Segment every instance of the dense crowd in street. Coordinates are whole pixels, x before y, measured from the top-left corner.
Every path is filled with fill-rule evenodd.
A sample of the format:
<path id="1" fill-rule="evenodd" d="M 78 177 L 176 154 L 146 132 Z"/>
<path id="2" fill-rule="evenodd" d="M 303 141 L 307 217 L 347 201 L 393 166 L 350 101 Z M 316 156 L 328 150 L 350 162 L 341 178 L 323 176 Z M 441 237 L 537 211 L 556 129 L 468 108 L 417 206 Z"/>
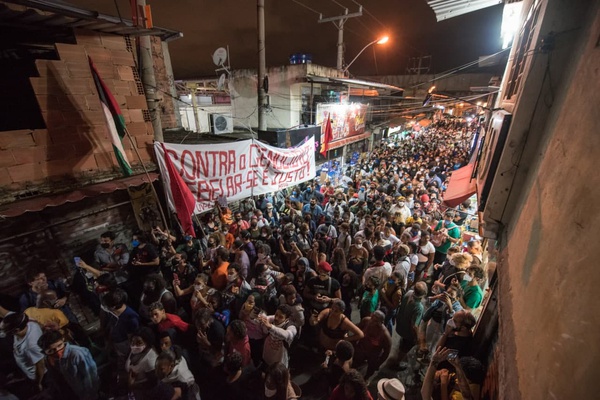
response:
<path id="1" fill-rule="evenodd" d="M 473 332 L 486 291 L 488 276 L 482 245 L 474 232 L 464 239 L 476 206 L 468 201 L 453 209 L 444 205 L 443 194 L 452 172 L 468 162 L 473 130 L 463 122 L 437 122 L 405 139 L 381 145 L 344 170 L 336 182 L 314 180 L 276 193 L 245 199 L 233 209 L 215 204 L 214 210 L 198 216 L 194 235 L 155 225 L 150 232 L 135 231 L 129 243 L 119 243 L 114 232 L 103 232 L 93 257 L 76 259 L 77 270 L 67 281 L 49 278 L 43 268 L 27 271 L 27 291 L 19 298 L 19 310 L 2 303 L 3 354 L 13 354 L 2 361 L 0 399 L 26 398 L 53 399 L 280 399 L 318 398 L 335 400 L 408 399 L 410 383 L 398 378 L 376 379 L 382 367 L 400 371 L 412 368 L 410 360 L 419 360 L 426 371 L 417 389 L 423 399 L 478 399 L 486 369 L 474 355 Z M 84 330 L 69 303 L 74 295 L 100 319 L 99 329 L 91 334 Z M 292 380 L 308 359 L 316 365 L 308 383 L 300 386 Z"/>

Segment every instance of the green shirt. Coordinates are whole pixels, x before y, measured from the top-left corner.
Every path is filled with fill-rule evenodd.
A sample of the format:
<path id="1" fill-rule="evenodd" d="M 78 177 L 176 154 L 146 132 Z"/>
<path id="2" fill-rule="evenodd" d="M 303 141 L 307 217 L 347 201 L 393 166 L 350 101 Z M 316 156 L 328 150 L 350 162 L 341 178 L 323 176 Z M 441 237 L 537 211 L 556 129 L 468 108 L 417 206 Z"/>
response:
<path id="1" fill-rule="evenodd" d="M 424 312 L 424 307 L 422 303 L 422 299 L 413 298 L 413 291 L 411 290 L 404 296 L 398 309 L 396 321 L 396 332 L 403 338 L 416 341 L 418 339 L 414 335 L 413 327 L 418 327 L 421 322 Z"/>
<path id="2" fill-rule="evenodd" d="M 477 285 L 471 286 L 467 284 L 463 286 L 463 300 L 466 306 L 472 309 L 478 308 L 482 301 L 483 297 L 483 290 Z"/>
<path id="3" fill-rule="evenodd" d="M 443 229 L 441 228 L 446 228 L 448 232 L 448 236 L 454 239 L 460 238 L 461 233 L 459 227 L 455 224 L 453 222 L 447 227 L 444 226 L 444 222 L 443 220 L 438 223 L 435 229 L 437 231 Z M 435 247 L 436 251 L 443 254 L 447 254 L 448 250 L 453 244 L 450 240 L 446 240 L 441 246 Z"/>

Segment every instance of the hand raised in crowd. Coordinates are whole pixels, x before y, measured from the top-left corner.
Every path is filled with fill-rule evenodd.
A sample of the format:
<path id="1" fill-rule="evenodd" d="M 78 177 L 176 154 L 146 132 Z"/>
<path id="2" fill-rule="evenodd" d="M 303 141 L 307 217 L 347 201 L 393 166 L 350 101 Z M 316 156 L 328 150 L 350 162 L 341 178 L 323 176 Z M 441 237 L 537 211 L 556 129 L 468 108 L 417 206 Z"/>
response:
<path id="1" fill-rule="evenodd" d="M 258 316 L 258 319 L 261 323 L 266 329 L 271 329 L 272 325 L 269 321 L 266 315 L 262 314 Z"/>
<path id="2" fill-rule="evenodd" d="M 207 337 L 206 333 L 203 332 L 199 330 L 197 333 L 196 338 L 198 345 L 204 348 L 208 348 L 212 345 L 211 344 Z"/>
<path id="3" fill-rule="evenodd" d="M 448 355 L 453 350 L 445 347 L 444 348 L 438 347 L 434 354 L 433 354 L 431 359 L 431 363 L 436 365 L 447 359 Z"/>

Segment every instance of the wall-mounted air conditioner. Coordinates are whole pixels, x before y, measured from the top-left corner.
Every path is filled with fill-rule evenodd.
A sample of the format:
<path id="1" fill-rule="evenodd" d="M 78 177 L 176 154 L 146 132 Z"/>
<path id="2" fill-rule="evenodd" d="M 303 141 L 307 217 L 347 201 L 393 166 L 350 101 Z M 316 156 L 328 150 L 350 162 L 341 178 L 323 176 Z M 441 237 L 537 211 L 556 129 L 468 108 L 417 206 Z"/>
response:
<path id="1" fill-rule="evenodd" d="M 231 114 L 223 114 L 215 113 L 211 115 L 211 125 L 213 134 L 224 134 L 233 132 L 233 119 Z"/>

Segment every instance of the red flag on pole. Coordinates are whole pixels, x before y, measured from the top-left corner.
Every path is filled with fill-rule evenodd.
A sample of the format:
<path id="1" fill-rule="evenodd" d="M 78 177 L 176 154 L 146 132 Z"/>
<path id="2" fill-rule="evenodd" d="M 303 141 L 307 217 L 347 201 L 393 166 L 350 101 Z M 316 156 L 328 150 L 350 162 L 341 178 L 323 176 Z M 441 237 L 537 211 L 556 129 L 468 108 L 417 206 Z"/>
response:
<path id="1" fill-rule="evenodd" d="M 332 140 L 333 140 L 333 136 L 331 122 L 331 116 L 328 112 L 328 116 L 326 121 L 325 122 L 324 128 L 321 140 L 322 143 L 320 153 L 325 157 L 327 157 L 327 153 L 329 149 L 329 145 Z"/>
<path id="2" fill-rule="evenodd" d="M 174 206 L 176 210 L 178 219 L 180 221 L 184 234 L 196 237 L 195 232 L 193 228 L 192 215 L 194 212 L 196 202 L 194 196 L 181 176 L 180 176 L 172 162 L 165 146 L 162 143 L 162 147 L 164 152 L 164 158 L 169 178 L 169 184 Z"/>

